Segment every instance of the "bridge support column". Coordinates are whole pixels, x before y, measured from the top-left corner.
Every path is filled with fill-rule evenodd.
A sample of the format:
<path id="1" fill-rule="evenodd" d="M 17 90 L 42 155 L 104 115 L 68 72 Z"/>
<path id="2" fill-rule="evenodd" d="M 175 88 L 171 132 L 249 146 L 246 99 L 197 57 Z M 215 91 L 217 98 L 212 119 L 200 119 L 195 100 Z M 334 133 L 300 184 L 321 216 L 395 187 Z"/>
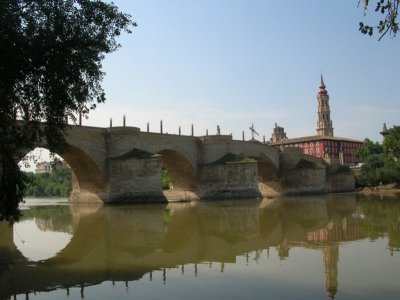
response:
<path id="1" fill-rule="evenodd" d="M 162 173 L 162 163 L 160 155 L 154 155 L 146 157 L 132 153 L 132 157 L 121 157 L 109 159 L 109 171 L 112 176 L 110 176 L 107 186 L 107 196 L 104 202 L 167 202 L 162 191 L 161 181 Z"/>
<path id="2" fill-rule="evenodd" d="M 253 198 L 262 197 L 258 189 L 258 169 L 257 162 L 249 162 L 229 163 L 204 165 L 199 167 L 199 192 L 200 198 L 216 199 L 249 198 Z"/>

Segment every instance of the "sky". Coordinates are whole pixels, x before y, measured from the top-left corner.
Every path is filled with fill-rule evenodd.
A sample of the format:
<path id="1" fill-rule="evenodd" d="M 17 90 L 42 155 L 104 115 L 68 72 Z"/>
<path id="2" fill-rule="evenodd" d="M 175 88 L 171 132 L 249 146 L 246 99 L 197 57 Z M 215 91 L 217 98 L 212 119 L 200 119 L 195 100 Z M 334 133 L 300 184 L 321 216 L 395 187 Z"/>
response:
<path id="1" fill-rule="evenodd" d="M 358 31 L 360 21 L 373 23 L 375 14 L 373 4 L 365 16 L 363 7 L 357 7 L 358 0 L 318 0 L 296 1 L 246 0 L 205 0 L 199 1 L 177 0 L 114 0 L 114 4 L 122 11 L 131 15 L 138 25 L 131 34 L 125 34 L 118 39 L 122 46 L 114 53 L 107 55 L 103 63 L 103 69 L 106 74 L 103 81 L 107 102 L 98 106 L 82 124 L 90 126 L 107 127 L 112 117 L 114 126 L 122 126 L 123 115 L 126 114 L 126 124 L 146 130 L 146 123 L 150 122 L 150 131 L 159 132 L 160 120 L 163 120 L 164 132 L 177 133 L 180 125 L 184 134 L 189 134 L 193 123 L 195 135 L 215 134 L 219 124 L 222 134 L 233 134 L 233 139 L 241 139 L 243 129 L 247 140 L 251 138 L 250 127 L 252 123 L 262 139 L 264 135 L 269 141 L 275 123 L 285 128 L 288 138 L 316 135 L 317 111 L 317 93 L 322 73 L 330 98 L 330 106 L 335 136 L 351 138 L 362 140 L 367 137 L 375 141 L 381 141 L 380 132 L 385 121 L 388 127 L 400 124 L 399 86 L 400 59 L 399 55 L 400 37 L 386 37 L 378 42 L 378 35 L 371 37 L 365 36 Z"/>

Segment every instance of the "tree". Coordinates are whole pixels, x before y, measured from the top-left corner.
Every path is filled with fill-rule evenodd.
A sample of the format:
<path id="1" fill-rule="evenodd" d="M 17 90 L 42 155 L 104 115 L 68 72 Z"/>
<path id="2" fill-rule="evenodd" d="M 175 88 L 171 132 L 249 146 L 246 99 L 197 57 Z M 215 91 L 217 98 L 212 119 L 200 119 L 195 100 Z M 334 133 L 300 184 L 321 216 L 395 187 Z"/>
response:
<path id="1" fill-rule="evenodd" d="M 362 159 L 364 163 L 359 174 L 356 177 L 356 183 L 360 186 L 371 186 L 391 183 L 400 182 L 400 126 L 395 126 L 388 130 L 382 146 L 378 143 L 373 143 L 370 139 L 365 139 L 363 146 L 358 151 L 356 155 Z"/>
<path id="2" fill-rule="evenodd" d="M 359 29 L 363 34 L 367 34 L 371 37 L 374 33 L 374 29 L 377 29 L 380 35 L 379 40 L 380 40 L 388 33 L 395 36 L 399 29 L 398 16 L 398 12 L 399 4 L 400 0 L 380 0 L 376 2 L 375 12 L 381 13 L 383 19 L 379 20 L 378 25 L 372 26 L 366 25 L 362 22 L 359 23 Z M 365 12 L 370 5 L 369 0 L 362 0 L 363 1 Z M 359 0 L 360 5 L 361 0 Z"/>
<path id="3" fill-rule="evenodd" d="M 377 142 L 373 143 L 370 139 L 366 138 L 363 142 L 363 146 L 359 149 L 357 151 L 356 155 L 364 161 L 370 156 L 374 154 L 379 154 L 383 152 L 383 147 Z"/>
<path id="4" fill-rule="evenodd" d="M 24 193 L 24 176 L 18 167 L 17 162 L 28 149 L 33 149 L 39 140 L 45 138 L 49 149 L 54 152 L 62 150 L 64 143 L 65 118 L 68 117 L 74 120 L 77 113 L 87 114 L 91 109 L 95 109 L 96 105 L 105 101 L 105 95 L 100 83 L 104 75 L 101 69 L 105 54 L 115 51 L 120 45 L 115 40 L 122 32 L 129 32 L 135 24 L 129 15 L 122 13 L 113 4 L 98 0 L 1 0 L 0 5 L 0 215 L 0 220 L 5 219 L 12 223 L 21 216 L 17 205 L 22 201 Z"/>
<path id="5" fill-rule="evenodd" d="M 26 191 L 26 196 L 43 197 L 48 197 L 52 196 L 61 197 L 68 197 L 71 191 L 72 181 L 72 177 L 71 170 L 69 167 L 61 165 L 56 165 L 51 173 L 39 173 L 35 174 L 30 172 L 25 174 L 28 179 Z"/>
<path id="6" fill-rule="evenodd" d="M 393 126 L 393 128 L 390 128 L 387 132 L 387 133 L 383 142 L 383 147 L 387 153 L 389 153 L 393 155 L 396 159 L 400 159 L 400 126 Z"/>

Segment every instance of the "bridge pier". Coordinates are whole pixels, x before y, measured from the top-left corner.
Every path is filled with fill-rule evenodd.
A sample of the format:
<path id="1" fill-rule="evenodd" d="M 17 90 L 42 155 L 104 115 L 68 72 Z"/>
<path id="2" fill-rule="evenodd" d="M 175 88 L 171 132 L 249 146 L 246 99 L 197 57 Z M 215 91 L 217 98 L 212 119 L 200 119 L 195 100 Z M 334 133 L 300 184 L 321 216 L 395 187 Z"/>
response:
<path id="1" fill-rule="evenodd" d="M 249 162 L 230 162 L 222 164 L 214 164 L 204 165 L 199 167 L 199 192 L 200 198 L 210 199 L 239 198 L 256 198 L 261 196 L 258 186 L 258 167 L 256 161 L 251 161 Z"/>
<path id="2" fill-rule="evenodd" d="M 162 191 L 161 183 L 162 175 L 162 166 L 161 155 L 148 153 L 138 150 L 134 150 L 127 155 L 109 160 L 109 172 L 114 175 L 109 177 L 107 188 L 107 197 L 104 202 L 167 202 Z"/>

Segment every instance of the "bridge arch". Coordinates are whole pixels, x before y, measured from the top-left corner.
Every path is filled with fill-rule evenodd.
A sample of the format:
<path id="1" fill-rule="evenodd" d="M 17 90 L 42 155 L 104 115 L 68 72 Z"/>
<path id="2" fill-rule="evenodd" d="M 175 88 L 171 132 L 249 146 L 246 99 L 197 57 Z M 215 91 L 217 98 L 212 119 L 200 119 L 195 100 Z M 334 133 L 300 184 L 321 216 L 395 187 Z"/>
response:
<path id="1" fill-rule="evenodd" d="M 68 144 L 59 155 L 65 159 L 65 160 L 70 166 L 73 172 L 73 182 L 71 198 L 72 201 L 101 201 L 106 191 L 106 187 L 100 170 L 91 157 L 84 151 L 74 146 Z"/>
<path id="2" fill-rule="evenodd" d="M 70 197 L 70 201 L 93 201 L 98 202 L 102 201 L 103 196 L 106 191 L 106 187 L 100 170 L 92 158 L 83 150 L 68 143 L 61 151 L 54 152 L 66 161 L 72 171 L 72 191 Z M 48 149 L 46 145 L 39 145 L 40 148 Z M 27 150 L 24 156 L 28 154 Z"/>
<path id="3" fill-rule="evenodd" d="M 186 157 L 182 154 L 174 150 L 165 150 L 167 149 L 156 152 L 161 155 L 162 164 L 164 165 L 171 177 L 172 184 L 174 190 L 181 191 L 196 191 L 197 187 L 196 171 L 194 169 L 192 165 Z"/>
<path id="4" fill-rule="evenodd" d="M 260 193 L 264 197 L 276 196 L 280 194 L 281 190 L 279 180 L 280 176 L 279 175 L 279 171 L 273 162 L 265 155 L 261 154 L 257 156 L 250 155 L 246 157 L 253 159 L 257 162 L 258 178 L 258 188 Z"/>

